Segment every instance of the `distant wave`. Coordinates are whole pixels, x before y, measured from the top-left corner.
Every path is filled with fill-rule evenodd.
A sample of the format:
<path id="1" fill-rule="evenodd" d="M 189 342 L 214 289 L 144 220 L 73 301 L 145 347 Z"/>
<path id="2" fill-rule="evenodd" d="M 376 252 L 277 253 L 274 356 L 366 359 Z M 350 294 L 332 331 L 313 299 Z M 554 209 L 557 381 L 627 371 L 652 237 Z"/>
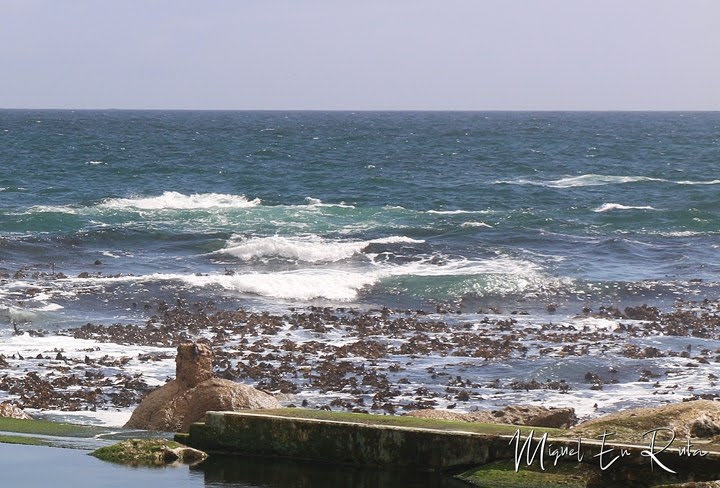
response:
<path id="1" fill-rule="evenodd" d="M 478 221 L 469 221 L 461 224 L 461 227 L 468 228 L 479 227 L 492 228 L 493 226 L 484 222 Z"/>
<path id="2" fill-rule="evenodd" d="M 210 193 L 186 195 L 175 191 L 167 191 L 158 196 L 153 197 L 119 198 L 105 200 L 98 206 L 102 208 L 119 209 L 135 209 L 150 210 L 173 209 L 201 209 L 224 208 L 245 208 L 257 206 L 261 203 L 260 199 L 249 200 L 243 195 L 238 195 Z"/>
<path id="3" fill-rule="evenodd" d="M 261 200 L 257 198 L 250 200 L 243 195 L 220 194 L 216 193 L 190 194 L 185 194 L 173 191 L 165 191 L 160 196 L 148 197 L 116 198 L 106 199 L 93 207 L 84 207 L 69 205 L 52 206 L 44 205 L 31 206 L 25 213 L 51 213 L 84 214 L 98 210 L 124 211 L 141 210 L 151 211 L 156 210 L 201 210 L 247 208 L 255 207 L 261 204 Z"/>
<path id="4" fill-rule="evenodd" d="M 684 185 L 709 185 L 720 184 L 720 180 L 698 181 L 686 180 L 680 181 L 676 181 L 660 178 L 641 176 L 623 176 L 590 174 L 584 174 L 579 176 L 567 177 L 554 180 L 531 180 L 527 179 L 505 180 L 498 180 L 492 183 L 497 184 L 529 185 L 556 188 L 567 188 L 616 184 L 621 184 L 641 182 L 660 182 Z"/>
<path id="5" fill-rule="evenodd" d="M 616 203 L 606 203 L 592 210 L 595 212 L 605 212 L 615 210 L 658 210 L 651 206 L 629 206 Z"/>
<path id="6" fill-rule="evenodd" d="M 424 241 L 401 236 L 394 236 L 379 239 L 360 241 L 338 241 L 320 238 L 316 236 L 296 237 L 272 236 L 268 237 L 254 237 L 229 246 L 217 252 L 231 255 L 245 261 L 276 257 L 314 263 L 319 262 L 334 262 L 347 259 L 360 252 L 371 244 L 416 243 L 423 243 Z"/>
<path id="7" fill-rule="evenodd" d="M 491 213 L 491 211 L 483 210 L 465 210 L 459 209 L 457 210 L 428 210 L 425 212 L 432 214 L 450 215 L 461 214 L 486 213 Z"/>

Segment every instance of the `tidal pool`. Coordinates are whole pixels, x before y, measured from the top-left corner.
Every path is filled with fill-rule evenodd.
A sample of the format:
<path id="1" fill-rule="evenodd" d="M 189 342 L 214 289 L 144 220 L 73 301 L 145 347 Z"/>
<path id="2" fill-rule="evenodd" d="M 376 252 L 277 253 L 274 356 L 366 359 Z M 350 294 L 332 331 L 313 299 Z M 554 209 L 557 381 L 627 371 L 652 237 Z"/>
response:
<path id="1" fill-rule="evenodd" d="M 165 487 L 266 488 L 356 488 L 393 487 L 402 486 L 412 488 L 462 488 L 466 484 L 440 474 L 368 469 L 271 459 L 214 456 L 198 467 L 132 468 L 101 461 L 91 456 L 84 450 L 18 445 L 0 444 L 0 470 L 3 487 L 74 487 L 113 488 L 146 487 L 161 488 Z"/>

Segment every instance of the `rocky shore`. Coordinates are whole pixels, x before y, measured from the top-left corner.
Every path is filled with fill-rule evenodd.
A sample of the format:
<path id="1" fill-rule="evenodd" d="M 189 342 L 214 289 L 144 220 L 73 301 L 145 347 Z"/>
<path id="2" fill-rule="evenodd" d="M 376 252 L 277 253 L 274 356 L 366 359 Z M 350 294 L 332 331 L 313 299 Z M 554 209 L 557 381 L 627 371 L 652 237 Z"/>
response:
<path id="1" fill-rule="evenodd" d="M 0 353 L 0 398 L 24 409 L 66 411 L 126 410 L 133 408 L 150 390 L 167 382 L 174 371 L 175 347 L 192 340 L 206 344 L 214 354 L 213 370 L 218 378 L 251 385 L 277 397 L 283 405 L 368 413 L 400 413 L 435 408 L 470 412 L 520 403 L 560 403 L 578 393 L 602 394 L 607 403 L 577 412 L 585 418 L 627 407 L 613 402 L 613 394 L 619 386 L 641 388 L 656 404 L 714 397 L 720 357 L 712 342 L 720 340 L 720 313 L 717 301 L 706 300 L 694 303 L 679 303 L 673 311 L 665 312 L 649 307 L 583 309 L 569 321 L 542 321 L 519 312 L 483 311 L 471 314 L 445 309 L 428 311 L 309 307 L 284 314 L 219 308 L 211 303 L 144 304 L 150 317 L 144 324 L 91 324 L 59 331 L 38 330 L 26 325 L 15 329 Z M 513 364 L 539 365 L 548 360 L 573 367 L 525 373 Z M 596 358 L 617 358 L 598 367 Z M 681 382 L 688 371 L 694 375 L 694 381 Z M 57 344 L 73 344 L 73 351 Z"/>

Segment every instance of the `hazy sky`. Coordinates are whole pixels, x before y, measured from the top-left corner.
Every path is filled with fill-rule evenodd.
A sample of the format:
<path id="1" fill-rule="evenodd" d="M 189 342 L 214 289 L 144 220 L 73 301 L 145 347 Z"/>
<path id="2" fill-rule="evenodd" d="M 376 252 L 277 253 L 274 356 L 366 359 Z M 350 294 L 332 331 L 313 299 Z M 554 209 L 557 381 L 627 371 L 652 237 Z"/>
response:
<path id="1" fill-rule="evenodd" d="M 145 108 L 276 109 L 693 109 L 720 110 L 720 0 L 327 0 L 0 0 L 0 108 Z"/>

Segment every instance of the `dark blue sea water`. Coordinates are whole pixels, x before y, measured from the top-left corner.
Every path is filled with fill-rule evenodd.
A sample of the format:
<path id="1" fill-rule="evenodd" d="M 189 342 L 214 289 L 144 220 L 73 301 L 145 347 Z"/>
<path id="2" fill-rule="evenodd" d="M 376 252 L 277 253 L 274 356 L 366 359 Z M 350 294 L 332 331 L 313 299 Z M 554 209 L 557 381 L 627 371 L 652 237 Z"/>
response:
<path id="1" fill-rule="evenodd" d="M 431 306 L 436 302 L 452 302 L 467 308 L 498 304 L 527 308 L 580 301 L 601 304 L 632 301 L 667 301 L 698 294 L 715 294 L 720 261 L 720 113 L 284 112 L 18 111 L 0 110 L 0 268 L 8 274 L 0 289 L 0 306 L 21 317 L 25 308 L 56 313 L 60 316 L 122 317 L 128 299 L 144 294 L 222 295 L 256 304 L 315 302 Z M 29 277 L 34 272 L 62 272 L 69 278 L 49 283 L 34 303 L 15 303 L 13 291 L 28 284 L 14 274 L 22 268 Z M 103 292 L 104 299 L 87 304 L 81 290 Z M 123 277 L 75 279 L 83 271 Z"/>

